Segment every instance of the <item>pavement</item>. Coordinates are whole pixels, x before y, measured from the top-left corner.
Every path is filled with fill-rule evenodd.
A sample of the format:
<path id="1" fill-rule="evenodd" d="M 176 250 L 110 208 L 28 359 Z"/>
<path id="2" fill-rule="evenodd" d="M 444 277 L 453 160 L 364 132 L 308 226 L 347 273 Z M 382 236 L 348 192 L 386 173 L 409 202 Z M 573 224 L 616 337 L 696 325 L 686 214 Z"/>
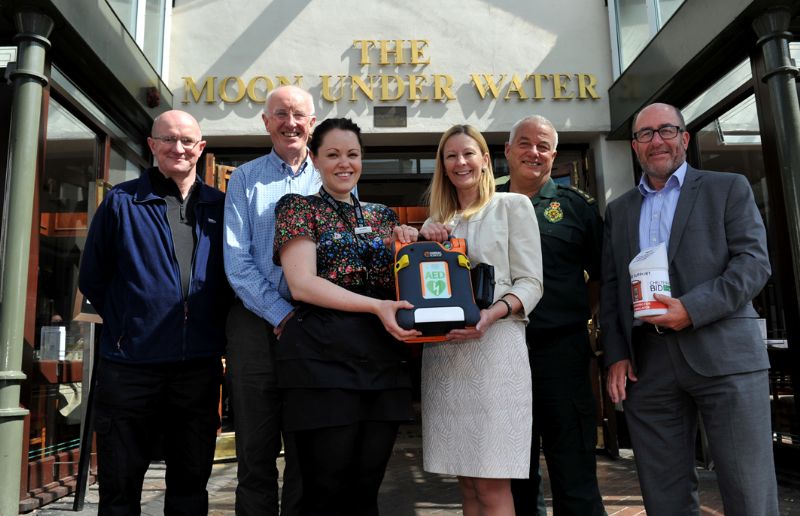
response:
<path id="1" fill-rule="evenodd" d="M 419 425 L 402 426 L 380 492 L 379 500 L 381 516 L 434 516 L 462 514 L 459 491 L 456 477 L 426 473 L 422 468 L 421 434 Z M 598 480 L 608 516 L 645 515 L 634 462 L 630 450 L 622 450 L 620 459 L 612 459 L 603 454 L 598 454 Z M 237 466 L 235 460 L 222 458 L 215 464 L 208 486 L 210 504 L 209 516 L 233 515 Z M 146 476 L 142 499 L 142 516 L 154 516 L 163 514 L 164 483 L 165 467 L 163 463 L 153 463 Z M 32 513 L 39 516 L 56 516 L 93 515 L 97 513 L 98 493 L 96 484 L 88 489 L 84 510 L 76 513 L 71 510 L 73 502 L 72 496 L 66 497 Z M 700 480 L 701 515 L 723 515 L 721 500 L 713 471 L 698 469 Z M 779 484 L 780 516 L 800 516 L 800 489 Z M 545 492 L 550 493 L 545 465 L 542 460 L 542 470 L 545 474 Z M 552 514 L 552 501 L 547 496 L 548 514 Z M 281 457 L 279 467 L 283 466 Z"/>

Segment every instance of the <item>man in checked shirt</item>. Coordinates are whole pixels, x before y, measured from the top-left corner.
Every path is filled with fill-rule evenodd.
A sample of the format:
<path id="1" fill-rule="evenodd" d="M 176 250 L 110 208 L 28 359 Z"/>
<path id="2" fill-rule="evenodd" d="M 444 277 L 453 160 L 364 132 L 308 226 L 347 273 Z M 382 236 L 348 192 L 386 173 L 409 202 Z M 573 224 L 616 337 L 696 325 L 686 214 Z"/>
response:
<path id="1" fill-rule="evenodd" d="M 273 264 L 272 256 L 275 228 L 274 205 L 284 195 L 290 193 L 308 195 L 318 192 L 320 180 L 309 156 L 307 143 L 316 119 L 311 94 L 295 86 L 281 86 L 268 93 L 262 118 L 273 145 L 271 152 L 241 166 L 234 171 L 227 188 L 224 249 L 225 271 L 237 297 L 227 322 L 227 358 L 229 389 L 234 415 L 238 464 L 238 482 L 235 507 L 237 515 L 278 515 L 278 474 L 275 462 L 281 450 L 280 407 L 273 350 L 285 322 L 291 317 L 293 308 L 288 300 L 290 296 L 281 268 Z M 285 470 L 280 515 L 296 516 L 301 492 L 300 475 L 294 455 L 292 439 L 285 443 Z"/>

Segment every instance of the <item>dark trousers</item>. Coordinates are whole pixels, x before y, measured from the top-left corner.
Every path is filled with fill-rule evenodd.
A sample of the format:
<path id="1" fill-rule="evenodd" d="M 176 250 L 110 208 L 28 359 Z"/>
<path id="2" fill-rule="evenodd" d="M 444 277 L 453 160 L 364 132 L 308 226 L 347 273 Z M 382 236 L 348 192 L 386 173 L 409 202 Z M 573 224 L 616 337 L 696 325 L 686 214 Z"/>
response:
<path id="1" fill-rule="evenodd" d="M 773 454 L 768 377 L 766 370 L 710 377 L 698 374 L 685 359 L 675 335 L 648 334 L 635 339 L 638 382 L 628 382 L 624 411 L 630 434 L 646 512 L 652 516 L 696 515 L 701 514 L 698 491 L 698 478 L 695 466 L 695 448 L 698 414 L 702 415 L 726 516 L 775 515 L 779 513 Z"/>
<path id="2" fill-rule="evenodd" d="M 98 515 L 139 515 L 143 480 L 158 440 L 163 437 L 163 452 L 166 465 L 166 488 L 164 510 L 165 515 L 205 515 L 208 511 L 208 497 L 206 486 L 211 472 L 219 423 L 218 407 L 222 374 L 220 358 L 164 364 L 129 365 L 102 360 L 97 368 L 95 429 L 97 434 L 98 474 L 100 501 Z"/>
<path id="3" fill-rule="evenodd" d="M 230 310 L 227 322 L 227 379 L 231 405 L 233 409 L 238 465 L 235 509 L 237 515 L 275 516 L 279 515 L 278 490 L 278 473 L 276 462 L 281 450 L 281 405 L 275 368 L 274 347 L 277 343 L 272 326 L 237 302 Z M 293 516 L 298 515 L 301 490 L 301 480 L 294 452 L 294 445 L 291 437 L 284 434 L 285 466 L 280 515 Z"/>
<path id="4" fill-rule="evenodd" d="M 512 479 L 512 490 L 517 516 L 537 515 L 537 500 L 540 483 L 539 462 L 539 443 L 544 454 L 549 474 L 555 515 L 573 515 L 588 516 L 605 514 L 596 476 L 596 410 L 589 372 L 589 364 L 592 357 L 591 347 L 585 326 L 536 332 L 529 331 L 530 361 L 532 371 L 533 401 L 533 423 L 530 479 Z"/>
<path id="5" fill-rule="evenodd" d="M 301 505 L 301 516 L 378 516 L 377 496 L 395 441 L 399 424 L 395 422 L 366 421 L 349 425 L 294 432 L 303 480 L 303 493 Z"/>

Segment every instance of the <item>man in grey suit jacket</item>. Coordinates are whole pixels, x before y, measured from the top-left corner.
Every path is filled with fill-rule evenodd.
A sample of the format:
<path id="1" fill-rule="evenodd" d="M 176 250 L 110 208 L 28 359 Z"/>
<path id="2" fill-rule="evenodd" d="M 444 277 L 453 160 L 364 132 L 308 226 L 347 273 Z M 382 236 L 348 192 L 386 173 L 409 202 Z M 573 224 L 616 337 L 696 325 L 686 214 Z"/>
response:
<path id="1" fill-rule="evenodd" d="M 777 492 L 773 462 L 767 370 L 770 365 L 751 300 L 762 289 L 771 272 L 767 252 L 765 230 L 747 180 L 743 175 L 696 170 L 685 163 L 689 138 L 680 110 L 665 104 L 651 104 L 634 117 L 632 145 L 644 172 L 639 185 L 610 204 L 606 210 L 601 297 L 601 324 L 610 398 L 615 402 L 623 401 L 647 513 L 652 516 L 699 514 L 697 479 L 694 463 L 698 412 L 705 424 L 726 515 L 777 515 Z M 634 319 L 628 264 L 641 250 L 666 241 L 672 297 L 655 296 L 668 307 L 665 314 Z"/>

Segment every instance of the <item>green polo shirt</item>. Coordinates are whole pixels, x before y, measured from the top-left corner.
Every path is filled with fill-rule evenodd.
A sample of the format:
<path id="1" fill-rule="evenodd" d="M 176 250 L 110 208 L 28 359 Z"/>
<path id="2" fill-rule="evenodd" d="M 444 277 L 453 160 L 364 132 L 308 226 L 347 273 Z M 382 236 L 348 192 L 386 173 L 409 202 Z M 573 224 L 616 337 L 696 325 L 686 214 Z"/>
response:
<path id="1" fill-rule="evenodd" d="M 544 295 L 531 314 L 528 328 L 532 330 L 545 330 L 585 323 L 591 317 L 584 274 L 585 270 L 591 279 L 599 280 L 602 242 L 602 222 L 595 199 L 576 188 L 557 185 L 551 178 L 531 200 L 536 213 L 541 239 L 544 288 Z M 496 187 L 498 191 L 509 191 L 510 181 Z"/>

